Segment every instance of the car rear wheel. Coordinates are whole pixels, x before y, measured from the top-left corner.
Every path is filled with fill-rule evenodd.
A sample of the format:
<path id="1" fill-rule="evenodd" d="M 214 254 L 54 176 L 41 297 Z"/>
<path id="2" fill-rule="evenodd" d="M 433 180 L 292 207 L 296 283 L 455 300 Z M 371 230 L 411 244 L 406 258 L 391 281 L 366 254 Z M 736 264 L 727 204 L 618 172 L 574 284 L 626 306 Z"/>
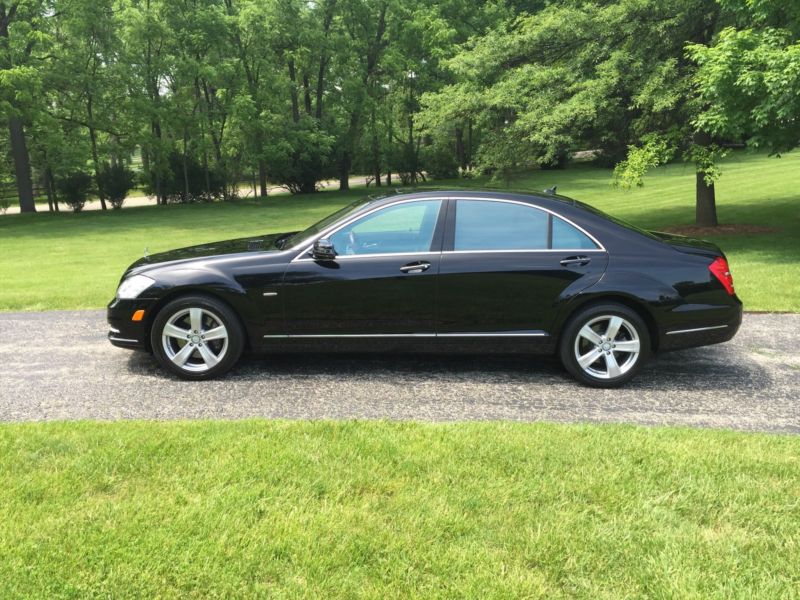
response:
<path id="1" fill-rule="evenodd" d="M 242 327 L 235 313 L 225 304 L 213 298 L 199 295 L 179 297 L 162 308 L 156 316 L 151 331 L 151 343 L 155 357 L 163 367 L 182 378 L 195 380 L 210 379 L 224 374 L 238 361 L 244 346 L 244 336 Z"/>
<path id="2" fill-rule="evenodd" d="M 561 338 L 560 349 L 560 358 L 565 367 L 576 379 L 589 386 L 607 388 L 617 387 L 632 379 L 640 370 L 649 356 L 650 342 L 648 329 L 641 317 L 633 310 L 621 304 L 610 303 L 588 307 L 580 311 L 568 323 Z"/>

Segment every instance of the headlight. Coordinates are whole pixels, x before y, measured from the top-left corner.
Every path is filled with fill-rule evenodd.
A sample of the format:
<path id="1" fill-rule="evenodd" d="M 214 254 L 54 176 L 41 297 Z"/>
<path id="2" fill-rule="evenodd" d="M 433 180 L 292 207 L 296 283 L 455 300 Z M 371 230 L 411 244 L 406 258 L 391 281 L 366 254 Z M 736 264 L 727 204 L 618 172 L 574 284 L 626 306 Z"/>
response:
<path id="1" fill-rule="evenodd" d="M 137 275 L 127 278 L 121 283 L 117 291 L 117 297 L 121 299 L 132 299 L 136 298 L 144 291 L 155 283 L 155 280 L 149 277 L 142 275 Z"/>

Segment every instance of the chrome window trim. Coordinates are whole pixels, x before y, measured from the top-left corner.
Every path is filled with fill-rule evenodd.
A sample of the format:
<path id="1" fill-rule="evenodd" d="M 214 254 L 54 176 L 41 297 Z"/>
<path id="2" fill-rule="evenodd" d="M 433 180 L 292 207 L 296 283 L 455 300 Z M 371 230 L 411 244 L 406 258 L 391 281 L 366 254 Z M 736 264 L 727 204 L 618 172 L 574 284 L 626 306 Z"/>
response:
<path id="1" fill-rule="evenodd" d="M 688 333 L 692 333 L 713 330 L 719 329 L 728 328 L 728 325 L 720 325 L 716 326 L 712 326 L 696 328 L 680 330 L 675 330 L 666 332 L 666 335 L 681 334 Z"/>
<path id="2" fill-rule="evenodd" d="M 380 210 L 403 204 L 422 201 L 440 201 L 439 212 L 437 215 L 437 222 L 441 212 L 442 204 L 449 198 L 445 197 L 424 197 L 402 200 L 382 205 L 364 213 L 352 217 L 343 223 L 333 225 L 328 229 L 318 234 L 314 237 L 314 241 L 326 238 L 336 233 L 356 221 L 362 218 L 370 215 Z M 313 258 L 300 258 L 305 256 L 313 249 L 313 243 L 294 257 L 290 262 L 309 260 L 313 261 Z M 336 261 L 346 256 L 357 257 L 377 256 L 379 254 L 346 255 L 337 256 Z M 390 256 L 421 254 L 417 252 L 415 253 L 381 253 Z M 427 251 L 421 253 L 430 254 L 439 254 L 439 252 L 433 252 Z"/>
<path id="3" fill-rule="evenodd" d="M 543 331 L 534 331 L 530 332 L 492 332 L 438 333 L 411 333 L 389 334 L 267 334 L 262 337 L 272 339 L 312 339 L 335 338 L 418 338 L 455 337 L 547 337 L 550 335 Z"/>
<path id="4" fill-rule="evenodd" d="M 503 250 L 461 250 L 443 251 L 442 254 L 472 254 L 511 253 L 540 253 L 545 252 L 549 253 L 553 252 L 568 253 L 582 253 L 597 252 L 602 253 L 607 252 L 598 248 L 596 249 L 525 249 Z"/>
<path id="5" fill-rule="evenodd" d="M 393 253 L 383 253 L 337 256 L 336 259 L 399 256 L 409 256 L 423 254 L 489 253 L 500 253 L 549 252 L 608 252 L 603 244 L 593 235 L 585 229 L 571 220 L 552 210 L 535 203 L 501 198 L 490 198 L 465 195 L 453 195 L 455 196 L 413 198 L 390 203 L 375 208 L 365 213 L 352 217 L 343 223 L 333 225 L 316 236 L 314 240 L 322 239 L 335 233 L 357 220 L 385 208 L 413 202 L 428 201 L 464 200 L 498 202 L 521 205 L 526 207 L 538 209 L 562 220 L 574 227 L 587 236 L 598 247 L 593 249 L 579 249 L 563 248 L 492 250 L 457 250 L 437 252 Z M 313 261 L 315 259 L 306 257 L 313 247 L 313 243 L 292 258 L 290 262 Z"/>
<path id="6" fill-rule="evenodd" d="M 342 260 L 365 259 L 377 258 L 396 257 L 430 256 L 433 255 L 437 256 L 442 253 L 438 251 L 426 251 L 424 252 L 414 252 L 392 253 L 381 253 L 358 255 L 340 255 L 335 258 L 336 261 Z M 315 259 L 307 257 L 296 258 L 291 262 L 300 262 L 315 261 Z"/>

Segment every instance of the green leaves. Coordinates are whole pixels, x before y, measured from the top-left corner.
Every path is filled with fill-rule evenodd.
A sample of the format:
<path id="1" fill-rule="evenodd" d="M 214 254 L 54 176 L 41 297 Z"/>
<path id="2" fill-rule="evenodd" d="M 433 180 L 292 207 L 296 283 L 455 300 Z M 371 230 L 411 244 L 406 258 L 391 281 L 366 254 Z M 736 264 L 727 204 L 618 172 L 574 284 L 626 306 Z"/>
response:
<path id="1" fill-rule="evenodd" d="M 715 135 L 746 139 L 751 146 L 764 147 L 775 153 L 788 151 L 800 143 L 800 43 L 790 30 L 767 27 L 760 29 L 749 28 L 740 30 L 730 27 L 721 31 L 715 43 L 711 46 L 689 45 L 687 51 L 699 67 L 695 77 L 695 84 L 705 107 L 696 118 L 695 123 Z"/>

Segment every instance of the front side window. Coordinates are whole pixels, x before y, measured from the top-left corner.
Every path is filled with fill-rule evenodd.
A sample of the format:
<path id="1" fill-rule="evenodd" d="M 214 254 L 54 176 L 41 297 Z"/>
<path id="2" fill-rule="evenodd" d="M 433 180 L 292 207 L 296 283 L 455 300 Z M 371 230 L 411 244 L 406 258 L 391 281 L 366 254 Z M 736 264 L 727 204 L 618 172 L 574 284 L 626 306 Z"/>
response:
<path id="1" fill-rule="evenodd" d="M 454 247 L 455 251 L 518 250 L 548 249 L 548 213 L 533 207 L 512 203 L 476 200 L 458 200 L 457 204 Z"/>
<path id="2" fill-rule="evenodd" d="M 410 253 L 429 252 L 441 205 L 441 200 L 427 200 L 410 202 L 386 207 L 353 222 L 328 237 L 339 255 L 362 255 L 392 253 Z"/>

